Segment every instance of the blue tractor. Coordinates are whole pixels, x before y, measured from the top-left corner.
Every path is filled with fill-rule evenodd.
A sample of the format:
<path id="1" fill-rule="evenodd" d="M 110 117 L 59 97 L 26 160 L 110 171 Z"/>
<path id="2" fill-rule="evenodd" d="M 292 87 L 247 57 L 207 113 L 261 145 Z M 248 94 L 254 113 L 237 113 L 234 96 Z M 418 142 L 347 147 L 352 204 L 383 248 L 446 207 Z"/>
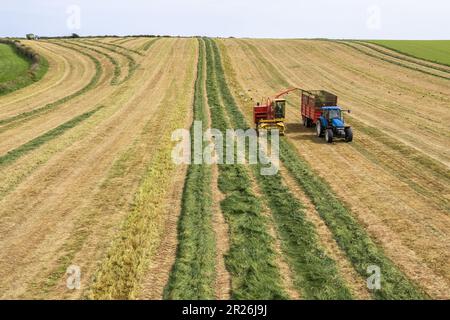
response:
<path id="1" fill-rule="evenodd" d="M 316 123 L 316 129 L 318 137 L 325 137 L 326 142 L 331 143 L 336 139 L 343 139 L 347 142 L 353 141 L 353 135 L 352 128 L 346 125 L 343 116 L 343 112 L 346 111 L 350 113 L 350 110 L 343 110 L 337 106 L 329 106 L 321 108 L 322 112 Z"/>
<path id="2" fill-rule="evenodd" d="M 332 143 L 334 139 L 340 138 L 345 140 L 347 142 L 351 142 L 353 139 L 353 133 L 351 127 L 345 125 L 343 114 L 344 111 L 351 112 L 348 110 L 343 110 L 337 105 L 338 97 L 332 93 L 322 90 L 307 91 L 303 90 L 302 93 L 301 112 L 302 116 L 302 120 L 305 127 L 311 127 L 316 125 L 317 135 L 319 137 L 325 136 L 325 138 L 328 143 Z"/>

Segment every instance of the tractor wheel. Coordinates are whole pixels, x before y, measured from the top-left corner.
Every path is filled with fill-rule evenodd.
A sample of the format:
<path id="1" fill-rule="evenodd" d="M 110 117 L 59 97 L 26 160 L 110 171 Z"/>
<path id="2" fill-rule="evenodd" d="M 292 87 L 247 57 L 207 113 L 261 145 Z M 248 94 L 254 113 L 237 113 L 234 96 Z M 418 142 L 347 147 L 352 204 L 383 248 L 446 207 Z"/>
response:
<path id="1" fill-rule="evenodd" d="M 316 123 L 316 132 L 318 137 L 322 137 L 323 135 L 323 131 L 320 120 Z"/>
<path id="2" fill-rule="evenodd" d="M 305 117 L 303 123 L 304 127 L 308 128 L 309 126 L 310 128 L 310 120 L 309 119 Z"/>
<path id="3" fill-rule="evenodd" d="M 333 130 L 331 129 L 327 129 L 325 133 L 325 139 L 327 143 L 332 143 L 333 141 L 333 135 L 334 137 Z"/>
<path id="4" fill-rule="evenodd" d="M 353 135 L 352 128 L 346 128 L 345 131 L 345 141 L 348 142 L 352 142 L 353 140 Z"/>

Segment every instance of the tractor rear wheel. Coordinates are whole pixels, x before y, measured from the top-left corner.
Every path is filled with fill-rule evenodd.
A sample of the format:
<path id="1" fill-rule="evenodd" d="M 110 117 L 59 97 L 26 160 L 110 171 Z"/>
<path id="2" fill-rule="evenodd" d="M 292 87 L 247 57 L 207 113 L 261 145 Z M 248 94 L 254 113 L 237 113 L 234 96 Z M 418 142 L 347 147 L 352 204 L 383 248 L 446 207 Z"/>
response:
<path id="1" fill-rule="evenodd" d="M 353 140 L 353 135 L 352 128 L 346 128 L 345 131 L 345 141 L 348 142 L 352 142 Z"/>
<path id="2" fill-rule="evenodd" d="M 327 129 L 325 133 L 325 139 L 327 143 L 332 143 L 333 141 L 334 133 L 333 135 L 333 130 L 331 129 Z"/>
<path id="3" fill-rule="evenodd" d="M 320 120 L 316 123 L 316 132 L 318 137 L 322 137 L 323 135 L 323 131 Z"/>
<path id="4" fill-rule="evenodd" d="M 303 121 L 304 128 L 305 127 L 307 128 L 310 127 L 310 121 L 309 119 L 305 117 Z"/>

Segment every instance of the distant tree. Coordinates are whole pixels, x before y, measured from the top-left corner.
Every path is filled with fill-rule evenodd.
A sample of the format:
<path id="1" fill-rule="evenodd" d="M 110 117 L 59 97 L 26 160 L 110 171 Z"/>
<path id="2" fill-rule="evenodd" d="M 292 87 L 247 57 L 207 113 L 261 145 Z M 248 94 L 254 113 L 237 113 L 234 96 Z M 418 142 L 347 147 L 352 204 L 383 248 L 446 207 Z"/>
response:
<path id="1" fill-rule="evenodd" d="M 80 38 L 80 36 L 78 34 L 74 33 L 72 33 L 71 37 L 74 38 Z"/>
<path id="2" fill-rule="evenodd" d="M 33 34 L 27 34 L 26 37 L 28 40 L 34 40 L 35 39 L 35 35 Z"/>

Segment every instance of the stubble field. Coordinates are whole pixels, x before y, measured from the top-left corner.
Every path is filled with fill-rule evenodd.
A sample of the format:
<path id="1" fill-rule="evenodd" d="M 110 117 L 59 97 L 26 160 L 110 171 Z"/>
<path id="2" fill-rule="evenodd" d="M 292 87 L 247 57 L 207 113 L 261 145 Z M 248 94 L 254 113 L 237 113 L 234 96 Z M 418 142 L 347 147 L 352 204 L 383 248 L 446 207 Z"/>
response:
<path id="1" fill-rule="evenodd" d="M 49 69 L 40 81 L 0 97 L 0 294 L 1 298 L 130 299 L 446 299 L 450 298 L 450 129 L 450 67 L 404 55 L 372 43 L 346 41 L 179 38 L 130 38 L 95 38 L 22 41 L 46 59 Z M 340 105 L 353 111 L 345 119 L 354 127 L 355 139 L 351 144 L 338 142 L 328 145 L 301 124 L 298 96 L 290 96 L 287 111 L 287 135 L 280 140 L 281 170 L 276 176 L 260 176 L 260 165 L 174 165 L 171 156 L 176 142 L 171 141 L 172 132 L 180 128 L 190 129 L 195 119 L 219 130 L 252 128 L 252 108 L 256 101 L 289 87 L 327 90 L 339 95 Z M 66 284 L 68 266 L 78 266 L 81 271 L 81 289 L 69 290 Z M 369 290 L 366 283 L 369 266 L 379 266 L 381 273 L 381 290 Z"/>

